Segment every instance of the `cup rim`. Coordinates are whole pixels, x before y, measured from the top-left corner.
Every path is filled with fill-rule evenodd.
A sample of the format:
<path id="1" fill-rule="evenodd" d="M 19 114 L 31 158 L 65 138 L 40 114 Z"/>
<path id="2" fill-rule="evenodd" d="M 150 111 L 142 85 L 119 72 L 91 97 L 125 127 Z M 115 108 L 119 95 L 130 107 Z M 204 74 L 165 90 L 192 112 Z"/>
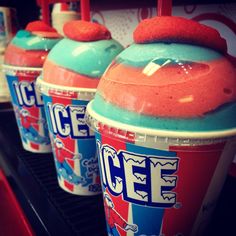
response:
<path id="1" fill-rule="evenodd" d="M 52 84 L 47 82 L 43 81 L 42 76 L 39 76 L 37 79 L 37 85 L 43 94 L 44 91 L 49 89 L 58 90 L 65 92 L 69 91 L 72 92 L 82 92 L 95 94 L 96 90 L 96 88 L 84 88 L 76 87 L 64 86 Z"/>
<path id="2" fill-rule="evenodd" d="M 92 108 L 92 104 L 94 100 L 92 100 L 87 106 L 86 111 L 87 109 L 87 121 L 91 127 L 92 125 L 96 131 L 98 126 L 96 125 L 97 123 L 105 125 L 112 129 L 117 129 L 122 130 L 125 132 L 130 132 L 134 133 L 138 135 L 145 136 L 159 137 L 166 138 L 189 139 L 196 140 L 196 139 L 200 140 L 215 139 L 213 140 L 220 139 L 226 139 L 235 136 L 236 138 L 236 128 L 219 131 L 202 131 L 196 132 L 186 131 L 182 131 L 160 130 L 156 130 L 149 128 L 141 127 L 133 126 L 135 125 L 124 124 L 120 122 L 112 120 L 96 113 Z"/>
<path id="3" fill-rule="evenodd" d="M 7 71 L 37 71 L 41 72 L 42 71 L 42 67 L 26 67 L 16 66 L 4 64 L 2 64 L 2 69 L 6 70 Z"/>
<path id="4" fill-rule="evenodd" d="M 96 90 L 97 89 L 92 89 L 75 87 L 63 86 L 57 85 L 50 83 L 48 83 L 42 80 L 42 76 L 40 74 L 36 80 L 36 89 L 42 94 L 47 96 L 51 96 L 67 98 L 73 98 L 77 97 L 77 99 L 83 99 L 81 100 L 91 101 L 94 97 Z"/>

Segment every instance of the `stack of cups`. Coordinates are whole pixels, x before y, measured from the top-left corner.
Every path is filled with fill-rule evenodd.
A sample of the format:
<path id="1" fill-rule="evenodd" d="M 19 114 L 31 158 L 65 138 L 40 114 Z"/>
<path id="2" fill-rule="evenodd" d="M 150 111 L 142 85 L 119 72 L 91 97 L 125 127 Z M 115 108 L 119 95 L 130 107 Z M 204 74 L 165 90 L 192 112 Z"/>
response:
<path id="1" fill-rule="evenodd" d="M 100 77 L 116 55 L 123 49 L 119 43 L 112 39 L 109 31 L 102 25 L 84 21 L 72 21 L 64 24 L 64 33 L 67 37 L 57 44 L 49 54 L 44 64 L 42 77 L 37 80 L 37 85 L 43 96 L 44 103 L 56 168 L 58 176 L 58 181 L 61 188 L 68 192 L 79 195 L 95 195 L 101 193 L 101 190 L 94 134 L 85 123 L 84 117 L 87 104 L 94 96 Z"/>
<path id="2" fill-rule="evenodd" d="M 70 21 L 80 19 L 80 15 L 75 6 L 74 8 L 72 3 L 69 4 L 65 3 L 57 3 L 53 5 L 52 16 L 51 14 L 52 22 L 52 26 L 62 35 L 64 35 L 63 28 L 64 24 Z"/>
<path id="3" fill-rule="evenodd" d="M 51 148 L 45 116 L 42 99 L 40 95 L 36 90 L 35 85 L 36 79 L 40 74 L 42 70 L 42 66 L 50 50 L 62 37 L 52 28 L 40 21 L 36 21 L 28 24 L 25 30 L 20 30 L 9 44 L 6 50 L 3 67 L 9 87 L 13 106 L 24 149 L 28 151 L 42 153 L 51 152 Z"/>
<path id="4" fill-rule="evenodd" d="M 87 121 L 95 130 L 98 157 L 101 169 L 102 184 L 108 235 L 202 235 L 215 205 L 236 150 L 236 100 L 235 71 L 233 66 L 224 55 L 227 49 L 225 41 L 216 30 L 193 21 L 178 17 L 156 17 L 144 21 L 139 24 L 134 33 L 134 41 L 136 42 L 119 54 L 100 80 L 94 100 L 87 105 Z"/>
<path id="5" fill-rule="evenodd" d="M 11 8 L 4 7 L 0 7 L 0 47 L 5 47 L 15 34 L 17 30 L 18 26 L 15 9 Z"/>
<path id="6" fill-rule="evenodd" d="M 6 80 L 4 75 L 2 71 L 2 67 L 4 56 L 4 54 L 6 46 L 12 38 L 15 33 L 16 33 L 17 27 L 16 13 L 15 9 L 11 8 L 4 7 L 0 7 L 0 102 L 9 102 L 10 100 L 10 95 Z"/>
<path id="7" fill-rule="evenodd" d="M 5 48 L 1 47 L 3 48 L 0 48 L 0 103 L 5 102 L 9 102 L 10 100 L 10 93 L 8 88 L 6 79 L 2 70 L 2 66 L 4 58 L 4 54 Z"/>

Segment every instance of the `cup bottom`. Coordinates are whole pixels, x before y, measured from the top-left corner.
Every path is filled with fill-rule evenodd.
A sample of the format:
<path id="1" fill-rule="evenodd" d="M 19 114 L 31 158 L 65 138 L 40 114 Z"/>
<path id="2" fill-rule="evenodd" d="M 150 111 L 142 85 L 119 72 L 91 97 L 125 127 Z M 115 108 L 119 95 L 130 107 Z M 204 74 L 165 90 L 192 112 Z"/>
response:
<path id="1" fill-rule="evenodd" d="M 46 145 L 30 144 L 30 143 L 28 144 L 23 141 L 22 144 L 24 149 L 27 151 L 35 153 L 50 153 L 52 152 L 51 145 Z"/>
<path id="2" fill-rule="evenodd" d="M 80 185 L 76 185 L 72 183 L 71 183 L 65 179 L 61 177 L 58 177 L 58 183 L 60 187 L 61 188 L 65 191 L 72 194 L 76 195 L 85 196 L 90 196 L 99 195 L 103 193 L 101 191 L 94 192 L 90 191 L 89 192 L 89 188 L 83 187 Z M 98 184 L 97 187 L 100 190 L 101 188 L 100 184 Z"/>

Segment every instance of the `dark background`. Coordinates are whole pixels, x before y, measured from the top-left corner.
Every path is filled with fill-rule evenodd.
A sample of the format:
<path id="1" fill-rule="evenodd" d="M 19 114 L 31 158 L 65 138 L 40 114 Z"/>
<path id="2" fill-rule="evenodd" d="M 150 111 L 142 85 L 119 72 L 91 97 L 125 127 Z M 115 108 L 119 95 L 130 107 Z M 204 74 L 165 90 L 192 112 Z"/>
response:
<path id="1" fill-rule="evenodd" d="M 16 9 L 17 11 L 17 15 L 20 27 L 20 28 L 24 28 L 28 22 L 35 20 L 38 20 L 39 14 L 39 10 L 40 10 L 36 3 L 36 0 L 0 0 L 0 6 L 12 7 Z M 147 7 L 156 6 L 157 2 L 157 0 L 92 0 L 90 1 L 91 9 L 115 9 L 130 8 Z M 230 3 L 236 3 L 236 0 L 173 0 L 173 5 L 178 5 L 205 4 L 212 4 L 223 3 L 221 4 Z"/>

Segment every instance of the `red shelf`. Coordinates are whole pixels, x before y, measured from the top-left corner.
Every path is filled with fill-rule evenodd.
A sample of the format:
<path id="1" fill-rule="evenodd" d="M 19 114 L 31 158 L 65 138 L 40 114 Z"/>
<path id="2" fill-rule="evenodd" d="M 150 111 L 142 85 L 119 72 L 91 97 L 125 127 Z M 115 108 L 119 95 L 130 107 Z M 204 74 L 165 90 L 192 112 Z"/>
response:
<path id="1" fill-rule="evenodd" d="M 0 168 L 0 207 L 1 211 L 0 218 L 0 223 L 1 235 L 16 236 L 14 235 L 23 236 L 33 236 L 35 235 L 31 227 L 20 206 L 14 194 L 11 189 L 7 180 L 2 170 Z"/>

